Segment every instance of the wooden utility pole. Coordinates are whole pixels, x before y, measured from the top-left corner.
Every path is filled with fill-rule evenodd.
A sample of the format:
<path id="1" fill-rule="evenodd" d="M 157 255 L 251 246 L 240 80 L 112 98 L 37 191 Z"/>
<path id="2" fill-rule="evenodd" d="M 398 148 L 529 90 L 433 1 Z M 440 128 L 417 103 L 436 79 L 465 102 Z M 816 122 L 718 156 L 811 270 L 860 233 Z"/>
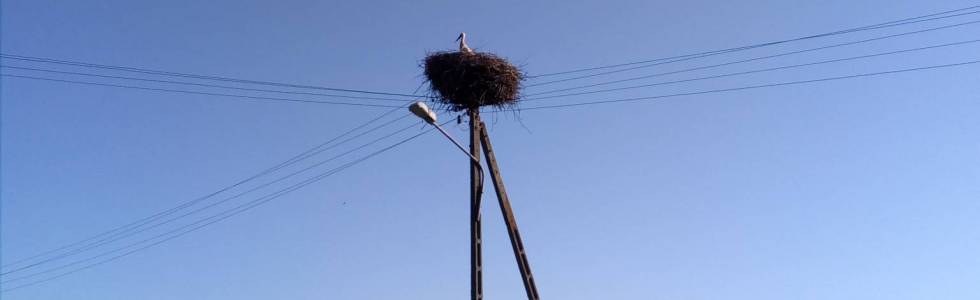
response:
<path id="1" fill-rule="evenodd" d="M 482 122 L 479 117 L 479 112 L 478 108 L 473 108 L 468 111 L 470 119 L 470 153 L 472 157 L 470 169 L 471 193 L 470 211 L 471 249 L 471 300 L 483 300 L 482 274 L 482 245 L 481 202 L 483 187 L 483 173 L 479 163 L 481 144 L 480 138 Z"/>
<path id="2" fill-rule="evenodd" d="M 482 152 L 486 157 L 489 170 L 514 253 L 527 295 L 529 300 L 536 300 L 540 299 L 514 215 L 499 169 L 485 125 L 480 119 L 478 107 L 467 110 L 470 118 L 470 147 L 469 151 L 471 171 L 470 177 L 471 185 L 470 219 L 471 239 L 471 300 L 483 300 L 482 275 L 482 263 L 481 202 L 484 178 L 480 160 L 482 145 Z M 424 118 L 438 129 L 452 141 L 458 147 L 465 152 L 465 149 L 438 125 L 434 123 L 435 117 L 431 114 L 426 106 L 417 103 L 411 107 L 412 112 Z"/>
<path id="3" fill-rule="evenodd" d="M 518 228 L 514 214 L 512 209 L 504 186 L 490 141 L 485 126 L 482 121 L 472 118 L 477 115 L 471 112 L 471 118 L 471 122 L 479 122 L 480 138 L 483 147 L 483 151 L 487 159 L 487 163 L 499 203 L 506 225 L 514 253 L 527 295 L 529 300 L 538 300 L 540 299 Z"/>

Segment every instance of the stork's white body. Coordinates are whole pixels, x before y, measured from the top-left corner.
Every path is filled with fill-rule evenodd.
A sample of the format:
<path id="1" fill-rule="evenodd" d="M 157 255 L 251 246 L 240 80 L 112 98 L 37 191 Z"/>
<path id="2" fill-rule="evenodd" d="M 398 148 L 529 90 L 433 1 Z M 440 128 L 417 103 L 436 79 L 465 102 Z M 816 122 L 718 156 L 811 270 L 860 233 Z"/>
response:
<path id="1" fill-rule="evenodd" d="M 468 54 L 473 54 L 474 52 L 466 43 L 466 36 L 465 32 L 462 32 L 457 39 L 458 42 L 459 40 L 459 50 L 461 53 Z"/>

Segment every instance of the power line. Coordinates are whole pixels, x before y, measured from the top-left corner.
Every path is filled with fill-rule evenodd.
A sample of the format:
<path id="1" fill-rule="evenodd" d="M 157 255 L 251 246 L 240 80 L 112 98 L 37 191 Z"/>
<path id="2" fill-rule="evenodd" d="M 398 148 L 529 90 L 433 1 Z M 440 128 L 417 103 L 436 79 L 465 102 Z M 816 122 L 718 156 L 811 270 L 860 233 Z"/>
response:
<path id="1" fill-rule="evenodd" d="M 251 84 L 298 88 L 312 89 L 356 93 L 394 96 L 413 97 L 425 97 L 418 95 L 372 91 L 349 89 L 319 86 L 273 82 L 204 75 L 163 71 L 150 69 L 82 62 L 29 56 L 8 54 L 0 53 L 0 57 L 8 59 L 36 62 L 78 66 L 85 67 L 106 69 L 147 74 L 180 77 Z"/>
<path id="2" fill-rule="evenodd" d="M 518 109 L 520 111 L 549 109 L 613 103 L 630 102 L 696 95 L 716 93 L 755 89 L 782 86 L 795 85 L 820 82 L 840 80 L 883 75 L 919 71 L 960 66 L 975 64 L 980 63 L 980 60 L 971 61 L 956 63 L 886 71 L 834 77 L 830 77 L 808 80 L 783 82 L 768 84 L 702 91 L 664 95 L 630 98 L 608 100 L 552 105 L 531 107 Z"/>
<path id="3" fill-rule="evenodd" d="M 189 94 L 214 96 L 238 98 L 257 100 L 264 100 L 306 103 L 341 105 L 368 107 L 383 107 L 394 108 L 400 106 L 377 104 L 357 103 L 332 101 L 312 100 L 270 97 L 230 94 L 183 90 L 173 89 L 155 88 L 103 83 L 70 80 L 40 77 L 11 74 L 0 74 L 0 76 L 25 79 L 47 81 L 77 84 L 120 88 L 178 93 Z"/>
<path id="4" fill-rule="evenodd" d="M 3 290 L 2 292 L 7 292 L 43 283 L 67 276 L 77 272 L 95 267 L 121 258 L 129 255 L 155 246 L 231 217 L 280 197 L 298 189 L 333 175 L 373 157 L 388 151 L 433 130 L 429 129 L 402 140 L 392 145 L 379 150 L 359 159 L 353 161 L 291 186 L 252 201 L 236 210 L 207 222 L 152 243 L 100 261 L 51 277 Z M 447 124 L 452 121 L 442 123 Z"/>
<path id="5" fill-rule="evenodd" d="M 130 80 L 161 83 L 185 85 L 230 89 L 248 91 L 267 92 L 300 95 L 305 95 L 355 99 L 375 100 L 386 101 L 409 102 L 414 100 L 393 98 L 358 96 L 317 93 L 262 89 L 247 88 L 231 86 L 208 84 L 180 81 L 163 80 L 132 77 L 107 75 L 91 73 L 65 71 L 39 68 L 4 65 L 0 65 L 3 68 L 33 71 L 51 73 L 83 76 L 104 78 Z"/>
<path id="6" fill-rule="evenodd" d="M 144 232 L 206 210 L 248 194 L 280 182 L 310 170 L 357 151 L 405 131 L 420 124 L 418 122 L 366 143 L 360 146 L 284 176 L 219 201 L 199 208 L 181 215 L 141 229 L 108 239 L 81 249 L 37 262 L 33 264 L 5 272 L 0 275 L 4 275 L 25 270 L 49 262 L 73 255 Z M 25 279 L 55 271 L 81 263 L 119 251 L 118 249 L 79 261 L 60 266 L 36 273 L 5 280 L 3 283 Z M 191 226 L 200 222 L 200 221 L 169 231 L 172 232 Z M 160 236 L 160 235 L 132 244 L 135 245 Z M 133 246 L 132 245 L 120 248 L 123 249 Z"/>
<path id="7" fill-rule="evenodd" d="M 526 108 L 523 110 L 528 110 L 552 108 L 618 102 L 623 102 L 645 100 L 670 97 L 675 96 L 690 95 L 739 90 L 778 86 L 844 79 L 895 73 L 907 72 L 980 63 L 980 61 L 971 61 L 962 63 L 907 69 L 882 72 L 861 74 L 846 76 L 825 78 L 819 79 L 752 86 L 738 88 L 714 90 L 701 92 L 669 95 L 649 97 L 634 98 L 578 103 L 566 105 L 542 106 L 538 107 Z M 243 88 L 214 85 L 201 84 L 186 82 L 134 78 L 83 73 L 69 72 L 29 68 L 4 66 L 9 68 L 68 74 L 109 78 L 125 79 L 191 85 L 225 88 L 242 90 L 313 95 L 328 96 L 361 99 L 386 100 L 397 101 L 412 101 L 406 100 L 387 98 L 375 98 L 337 95 L 281 91 Z M 311 101 L 306 100 L 288 99 L 264 97 L 254 97 L 239 95 L 232 95 L 209 93 L 175 90 L 146 88 L 95 83 L 77 82 L 64 80 L 16 75 L 2 74 L 2 76 L 30 79 L 55 81 L 84 84 L 90 84 L 124 88 L 132 88 L 148 90 L 189 93 L 218 96 L 235 97 L 241 97 L 255 99 L 310 102 L 329 104 L 352 105 L 382 107 L 395 107 L 395 110 L 403 108 L 402 106 L 362 105 L 355 103 Z M 259 203 L 245 208 L 247 210 L 282 196 L 307 185 L 325 178 L 376 155 L 380 154 L 417 137 L 429 131 L 425 131 L 360 159 L 316 176 L 313 181 L 308 180 L 271 194 L 258 199 L 265 199 Z M 244 80 L 219 77 L 205 76 L 157 71 L 142 69 L 122 67 L 117 67 L 126 69 L 151 71 L 160 73 L 148 73 L 159 75 L 178 76 L 172 74 L 178 74 L 201 77 L 188 77 L 203 79 L 228 81 L 245 83 L 290 86 L 289 87 L 312 88 L 348 92 L 413 97 L 421 97 L 416 95 L 386 93 L 330 88 L 295 85 L 282 84 L 267 82 Z M 4 292 L 48 281 L 104 263 L 130 254 L 137 251 L 151 247 L 158 244 L 185 234 L 244 211 L 245 210 L 241 210 L 213 221 L 163 240 L 110 259 L 91 265 L 51 278 L 6 290 Z M 5 54 L 0 56 L 11 59 L 17 59 L 33 61 L 20 56 L 10 55 Z M 557 73 L 535 76 L 540 77 L 554 75 L 559 75 Z M 638 63 L 631 63 L 629 64 L 622 64 L 618 66 L 630 65 Z M 565 73 L 578 72 L 576 71 L 562 72 Z M 302 158 L 295 161 L 301 160 L 306 158 Z M 44 61 L 55 63 L 51 61 Z M 933 48 L 937 46 L 927 48 Z"/>
<path id="8" fill-rule="evenodd" d="M 14 265 L 66 249 L 74 247 L 105 236 L 110 235 L 121 230 L 125 232 L 144 225 L 213 197 L 219 194 L 275 171 L 317 154 L 348 142 L 356 138 L 375 131 L 388 125 L 390 122 L 381 125 L 370 129 L 327 148 L 324 148 L 338 140 L 366 127 L 399 110 L 405 107 L 399 107 L 388 111 L 378 116 L 344 132 L 314 147 L 300 153 L 274 166 L 264 170 L 247 178 L 241 180 L 207 195 L 182 203 L 177 206 L 167 210 L 159 212 L 150 216 L 70 244 L 54 249 L 42 252 L 36 255 L 17 260 L 3 265 L 4 268 Z"/>
<path id="9" fill-rule="evenodd" d="M 529 76 L 529 78 L 536 78 L 576 73 L 642 64 L 667 60 L 674 60 L 681 59 L 686 60 L 711 56 L 733 52 L 741 51 L 799 41 L 843 34 L 910 24 L 954 17 L 971 14 L 980 13 L 979 11 L 964 13 L 932 18 L 931 17 L 980 8 L 980 5 L 963 8 L 898 20 L 831 32 L 789 39 L 732 48 L 682 55 L 652 59 L 633 62 L 616 64 L 558 72 Z M 635 68 L 630 68 L 611 72 L 612 73 L 620 72 L 630 70 Z M 610 73 L 601 73 L 595 76 L 608 74 Z"/>
<path id="10" fill-rule="evenodd" d="M 757 57 L 729 62 L 711 65 L 659 73 L 616 80 L 607 81 L 593 84 L 544 91 L 542 92 L 529 94 L 528 96 L 540 95 L 566 91 L 582 89 L 637 80 L 675 74 L 738 64 L 755 61 L 804 53 L 840 47 L 866 43 L 875 41 L 929 32 L 980 23 L 980 20 L 954 24 L 901 33 L 854 41 L 793 51 L 776 54 Z"/>
<path id="11" fill-rule="evenodd" d="M 365 144 L 317 163 L 274 180 L 260 185 L 222 200 L 207 205 L 183 214 L 143 228 L 133 227 L 134 231 L 125 232 L 109 236 L 86 246 L 18 268 L 0 273 L 0 275 L 5 275 L 29 269 L 46 263 L 64 258 L 120 240 L 168 224 L 227 202 L 282 181 L 302 173 L 369 146 L 409 129 L 418 124 L 416 123 L 376 139 Z M 393 121 L 378 127 L 382 127 L 411 115 L 407 114 L 406 115 Z M 20 279 L 37 275 L 42 273 L 39 273 L 17 278 Z M 321 152 L 329 149 L 322 149 Z"/>
<path id="12" fill-rule="evenodd" d="M 604 72 L 581 76 L 562 79 L 539 83 L 527 85 L 527 87 L 539 86 L 564 82 L 588 78 L 622 72 L 632 70 L 680 62 L 715 55 L 715 54 L 701 56 L 684 58 L 666 61 L 624 69 Z M 865 40 L 854 42 L 854 44 L 895 37 L 949 28 L 972 24 L 977 22 L 967 22 L 932 28 L 925 30 L 914 31 L 901 34 L 890 35 L 875 39 Z M 822 47 L 798 52 L 792 52 L 786 55 L 823 49 Z M 980 13 L 978 10 L 977 12 L 973 12 L 949 16 L 948 17 L 960 16 L 960 15 Z M 832 46 L 827 48 L 850 45 L 848 42 L 844 44 Z M 774 56 L 766 56 L 759 59 L 776 57 L 784 55 L 776 55 Z M 647 77 L 639 77 L 643 79 Z M 756 59 L 746 60 L 751 61 Z"/>
<path id="13" fill-rule="evenodd" d="M 916 48 L 899 50 L 865 55 L 819 61 L 807 63 L 790 65 L 746 71 L 729 73 L 717 75 L 685 79 L 624 87 L 573 93 L 523 99 L 523 101 L 527 101 L 542 100 L 554 98 L 584 95 L 609 92 L 672 84 L 681 83 L 720 78 L 758 73 L 796 68 L 810 66 L 847 61 L 911 52 L 961 45 L 980 42 L 980 39 L 942 44 Z"/>

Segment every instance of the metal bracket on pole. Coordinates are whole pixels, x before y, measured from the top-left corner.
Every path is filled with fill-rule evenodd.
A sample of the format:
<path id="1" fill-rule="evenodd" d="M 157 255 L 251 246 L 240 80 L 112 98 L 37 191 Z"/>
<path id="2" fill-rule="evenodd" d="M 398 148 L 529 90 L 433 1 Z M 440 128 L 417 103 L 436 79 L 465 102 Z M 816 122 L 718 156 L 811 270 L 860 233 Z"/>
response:
<path id="1" fill-rule="evenodd" d="M 538 300 L 540 299 L 531 270 L 529 263 L 518 228 L 515 217 L 508 198 L 499 170 L 491 144 L 484 124 L 480 121 L 479 123 L 480 137 L 489 170 L 506 225 L 514 253 L 523 281 L 524 286 L 529 300 Z"/>

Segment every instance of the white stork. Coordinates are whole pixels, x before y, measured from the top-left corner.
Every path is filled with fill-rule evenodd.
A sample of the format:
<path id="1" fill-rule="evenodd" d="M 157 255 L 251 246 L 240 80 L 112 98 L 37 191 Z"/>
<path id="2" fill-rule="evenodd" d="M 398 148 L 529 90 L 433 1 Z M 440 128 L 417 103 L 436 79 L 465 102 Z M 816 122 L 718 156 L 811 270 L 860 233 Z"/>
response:
<path id="1" fill-rule="evenodd" d="M 467 46 L 466 41 L 466 33 L 462 31 L 457 39 L 458 42 L 459 40 L 459 51 L 464 54 L 473 54 L 474 52 L 471 48 Z"/>

